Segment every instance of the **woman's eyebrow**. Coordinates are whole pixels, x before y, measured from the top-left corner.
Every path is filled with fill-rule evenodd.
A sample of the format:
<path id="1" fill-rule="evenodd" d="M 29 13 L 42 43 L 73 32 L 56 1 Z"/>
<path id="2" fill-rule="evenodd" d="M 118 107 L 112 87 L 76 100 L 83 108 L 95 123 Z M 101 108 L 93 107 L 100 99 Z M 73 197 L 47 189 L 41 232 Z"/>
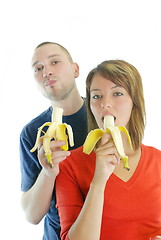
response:
<path id="1" fill-rule="evenodd" d="M 116 86 L 111 87 L 111 89 L 118 88 L 122 88 L 122 86 L 118 85 L 114 85 Z"/>
<path id="2" fill-rule="evenodd" d="M 111 87 L 111 89 L 120 88 L 122 87 L 118 85 L 113 85 L 115 86 Z M 96 91 L 100 91 L 102 90 L 95 88 L 97 89 L 93 89 L 89 91 L 91 92 Z"/>
<path id="3" fill-rule="evenodd" d="M 102 91 L 99 89 L 94 89 L 90 90 L 90 92 L 97 91 Z"/>

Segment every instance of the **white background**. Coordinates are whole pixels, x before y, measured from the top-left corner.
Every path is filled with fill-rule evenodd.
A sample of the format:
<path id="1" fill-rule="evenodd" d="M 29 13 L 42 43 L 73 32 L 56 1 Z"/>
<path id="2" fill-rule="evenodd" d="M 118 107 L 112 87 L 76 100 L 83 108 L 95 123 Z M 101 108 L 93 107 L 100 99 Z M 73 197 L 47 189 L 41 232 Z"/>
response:
<path id="1" fill-rule="evenodd" d="M 68 0 L 43 0 L 24 1 L 20 0 L 9 1 L 5 0 L 0 7 L 0 85 L 1 132 L 0 133 L 1 138 L 0 177 L 0 240 L 41 240 L 43 228 L 43 222 L 36 226 L 31 225 L 25 220 L 24 215 L 20 206 L 20 193 L 19 140 L 19 135 L 23 126 L 34 117 L 51 105 L 48 100 L 43 97 L 36 87 L 30 65 L 34 48 L 40 43 L 44 41 L 52 41 L 60 43 L 67 48 L 80 67 L 80 76 L 77 80 L 77 82 L 81 95 L 85 96 L 85 79 L 89 71 L 103 60 L 120 58 L 130 62 L 138 69 L 143 79 L 147 114 L 147 122 L 144 140 L 145 144 L 154 146 L 161 149 L 160 133 L 161 113 L 161 102 L 160 98 L 161 94 L 161 17 L 159 3 L 161 1 L 123 0 L 101 0 L 97 1 L 93 0 L 84 1 Z"/>

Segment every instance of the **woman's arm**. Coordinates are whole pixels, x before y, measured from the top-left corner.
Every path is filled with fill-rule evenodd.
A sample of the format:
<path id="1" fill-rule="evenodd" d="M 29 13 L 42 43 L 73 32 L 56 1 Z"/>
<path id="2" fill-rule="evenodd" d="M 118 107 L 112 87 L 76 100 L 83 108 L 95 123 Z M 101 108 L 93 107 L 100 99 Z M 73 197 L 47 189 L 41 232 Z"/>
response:
<path id="1" fill-rule="evenodd" d="M 96 151 L 96 163 L 94 176 L 92 181 L 86 198 L 82 207 L 79 212 L 76 209 L 80 198 L 80 203 L 82 197 L 80 189 L 70 176 L 68 172 L 63 175 L 62 171 L 58 177 L 57 188 L 58 198 L 59 208 L 60 218 L 62 230 L 62 240 L 66 239 L 67 233 L 70 240 L 99 240 L 100 238 L 104 200 L 104 192 L 107 180 L 113 171 L 116 165 L 119 161 L 113 142 L 108 142 L 110 137 L 107 133 L 102 139 L 100 147 Z M 62 183 L 67 184 L 65 188 L 69 189 L 69 192 L 64 192 L 65 186 L 62 190 L 61 185 Z M 68 205 L 70 200 L 69 196 L 73 195 L 75 199 L 71 199 L 71 205 Z M 71 209 L 70 213 L 66 208 Z M 77 211 L 77 216 L 75 216 L 75 211 Z M 66 206 L 66 201 L 68 203 Z"/>
<path id="2" fill-rule="evenodd" d="M 83 206 L 81 211 L 77 219 L 72 226 L 69 231 L 69 239 L 72 240 L 99 240 L 100 238 L 102 215 L 104 199 L 104 192 L 105 184 L 100 185 L 100 184 L 95 183 L 91 183 L 90 188 Z"/>

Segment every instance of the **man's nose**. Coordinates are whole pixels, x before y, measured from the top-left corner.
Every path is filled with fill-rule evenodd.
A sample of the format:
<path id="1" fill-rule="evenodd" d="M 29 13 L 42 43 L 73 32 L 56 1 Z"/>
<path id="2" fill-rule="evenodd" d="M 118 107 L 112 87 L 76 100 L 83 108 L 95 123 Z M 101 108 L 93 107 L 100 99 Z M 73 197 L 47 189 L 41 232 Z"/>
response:
<path id="1" fill-rule="evenodd" d="M 48 77 L 52 75 L 53 73 L 50 68 L 46 67 L 44 67 L 43 72 L 43 77 Z"/>

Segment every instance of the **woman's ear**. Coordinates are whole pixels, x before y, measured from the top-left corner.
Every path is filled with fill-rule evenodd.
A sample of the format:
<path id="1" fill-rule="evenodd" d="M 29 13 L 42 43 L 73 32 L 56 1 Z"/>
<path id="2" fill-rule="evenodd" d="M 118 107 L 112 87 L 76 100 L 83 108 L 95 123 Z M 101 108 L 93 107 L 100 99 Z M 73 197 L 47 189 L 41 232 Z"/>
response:
<path id="1" fill-rule="evenodd" d="M 76 79 L 79 75 L 79 67 L 77 63 L 73 63 L 74 71 L 74 76 Z"/>

